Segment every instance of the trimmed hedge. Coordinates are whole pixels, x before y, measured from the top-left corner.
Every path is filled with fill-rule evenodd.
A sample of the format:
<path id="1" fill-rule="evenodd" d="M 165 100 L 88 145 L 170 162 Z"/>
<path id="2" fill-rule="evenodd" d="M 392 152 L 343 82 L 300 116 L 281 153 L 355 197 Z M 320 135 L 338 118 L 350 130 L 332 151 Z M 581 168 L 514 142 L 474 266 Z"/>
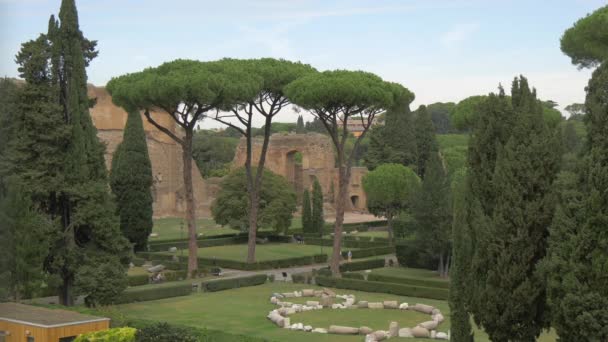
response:
<path id="1" fill-rule="evenodd" d="M 340 273 L 364 270 L 376 268 L 381 268 L 385 266 L 385 259 L 370 259 L 366 260 L 356 261 L 348 263 L 344 263 L 340 265 Z"/>
<path id="2" fill-rule="evenodd" d="M 306 256 L 273 260 L 263 261 L 251 263 L 227 259 L 201 258 L 197 258 L 200 264 L 210 266 L 217 266 L 225 268 L 243 270 L 259 270 L 279 268 L 286 268 L 294 266 L 298 266 L 315 264 L 327 262 L 327 254 L 318 254 L 311 256 Z"/>
<path id="3" fill-rule="evenodd" d="M 352 259 L 366 258 L 374 256 L 386 255 L 395 253 L 395 248 L 392 246 L 386 246 L 382 247 L 378 247 L 368 248 L 356 250 L 352 250 Z M 342 251 L 342 256 L 347 259 L 348 251 Z"/>
<path id="4" fill-rule="evenodd" d="M 441 300 L 448 300 L 449 292 L 447 289 L 405 285 L 399 284 L 343 278 L 338 278 L 321 276 L 317 276 L 316 281 L 317 285 L 327 287 L 355 290 L 367 292 L 371 292 L 384 293 L 404 296 L 425 298 Z"/>
<path id="5" fill-rule="evenodd" d="M 367 241 L 347 239 L 343 239 L 342 244 L 343 248 L 360 248 L 364 249 L 365 248 L 386 247 L 388 243 Z M 327 238 L 314 238 L 305 237 L 304 242 L 309 245 L 333 246 L 333 239 Z"/>
<path id="6" fill-rule="evenodd" d="M 445 281 L 436 280 L 430 279 L 423 279 L 404 277 L 399 277 L 382 275 L 376 274 L 372 272 L 368 276 L 368 280 L 373 281 L 393 283 L 416 286 L 429 287 L 441 288 L 445 289 L 449 289 L 449 282 Z"/>
<path id="7" fill-rule="evenodd" d="M 201 282 L 201 288 L 209 292 L 213 292 L 231 289 L 243 287 L 254 286 L 264 284 L 267 280 L 267 275 L 262 274 L 238 278 L 222 279 L 206 281 Z"/>
<path id="8" fill-rule="evenodd" d="M 225 234 L 221 234 L 212 236 L 208 236 L 198 237 L 197 240 L 198 241 L 213 239 L 227 238 L 241 236 L 246 236 L 249 234 L 245 233 L 227 233 Z M 187 242 L 189 238 L 175 238 L 171 239 L 165 239 L 150 241 L 148 241 L 148 245 L 151 246 L 160 244 L 171 243 Z"/>
<path id="9" fill-rule="evenodd" d="M 346 272 L 342 274 L 343 279 L 344 278 L 351 279 L 365 280 L 365 276 L 361 273 L 351 272 Z"/>
<path id="10" fill-rule="evenodd" d="M 197 240 L 197 245 L 199 248 L 206 247 L 211 247 L 238 244 L 242 243 L 247 242 L 247 236 L 243 235 L 237 235 L 233 236 L 219 238 L 213 238 L 203 239 Z M 168 251 L 170 247 L 175 247 L 178 249 L 188 249 L 188 240 L 179 240 L 181 241 L 165 242 L 161 242 L 149 245 L 149 252 L 158 252 L 160 251 L 164 252 Z"/>
<path id="11" fill-rule="evenodd" d="M 151 277 L 147 274 L 142 274 L 138 275 L 130 275 L 127 277 L 128 281 L 128 286 L 132 287 L 135 286 L 145 285 L 149 283 L 149 277 Z"/>
<path id="12" fill-rule="evenodd" d="M 121 304 L 134 302 L 154 300 L 158 299 L 189 295 L 192 291 L 192 284 L 177 284 L 166 283 L 162 284 L 154 284 L 139 286 L 128 288 L 116 298 L 114 304 Z"/>

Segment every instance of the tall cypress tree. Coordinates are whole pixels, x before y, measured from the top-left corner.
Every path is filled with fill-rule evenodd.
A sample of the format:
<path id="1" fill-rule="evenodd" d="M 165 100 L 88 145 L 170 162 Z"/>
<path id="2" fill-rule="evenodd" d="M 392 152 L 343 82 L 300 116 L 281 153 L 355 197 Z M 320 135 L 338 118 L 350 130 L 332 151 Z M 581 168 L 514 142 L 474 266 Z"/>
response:
<path id="1" fill-rule="evenodd" d="M 364 158 L 365 165 L 371 170 L 375 169 L 378 165 L 386 163 L 395 163 L 410 166 L 416 163 L 416 141 L 414 128 L 412 114 L 407 103 L 400 103 L 397 107 L 388 111 L 385 115 L 385 124 L 381 126 L 375 126 L 370 130 L 369 137 L 370 141 L 368 150 Z"/>
<path id="2" fill-rule="evenodd" d="M 417 222 L 418 230 L 417 234 L 421 242 L 429 253 L 439 260 L 438 269 L 440 276 L 447 278 L 450 255 L 451 218 L 450 205 L 450 189 L 447 174 L 438 151 L 433 151 L 430 156 L 425 168 L 425 175 L 419 193 L 416 197 L 413 209 L 413 214 Z"/>
<path id="3" fill-rule="evenodd" d="M 153 222 L 152 217 L 153 213 L 151 187 L 153 182 L 151 166 L 145 134 L 141 117 L 137 110 L 129 111 L 122 142 L 117 148 L 113 156 L 110 178 L 111 189 L 116 198 L 117 212 L 120 218 L 120 227 L 124 235 L 134 246 L 135 251 L 146 250 L 148 238 L 152 230 Z"/>
<path id="4" fill-rule="evenodd" d="M 467 301 L 470 294 L 470 288 L 466 282 L 470 269 L 469 265 L 470 261 L 471 245 L 470 236 L 468 235 L 466 186 L 467 178 L 466 169 L 458 169 L 454 174 L 451 187 L 452 199 L 452 211 L 453 215 L 452 224 L 452 265 L 450 271 L 450 284 L 449 299 L 451 323 L 451 339 L 455 341 L 468 342 L 473 342 L 474 338 L 470 322 L 470 318 L 467 308 Z"/>
<path id="5" fill-rule="evenodd" d="M 486 228 L 477 231 L 476 259 L 483 259 L 484 268 L 474 273 L 478 283 L 474 295 L 480 304 L 473 307 L 474 318 L 484 329 L 493 341 L 504 341 L 513 340 L 528 341 L 535 340 L 547 323 L 544 284 L 537 267 L 546 252 L 546 240 L 555 205 L 552 187 L 558 168 L 559 155 L 554 150 L 554 146 L 559 143 L 558 135 L 548 129 L 543 119 L 542 105 L 523 76 L 513 82 L 511 100 L 515 121 L 513 132 L 506 145 L 499 150 L 493 177 L 495 202 L 490 224 Z"/>
<path id="6" fill-rule="evenodd" d="M 61 158 L 61 164 L 57 169 L 59 174 L 53 182 L 47 184 L 36 198 L 47 197 L 38 203 L 52 218 L 61 222 L 44 265 L 45 270 L 58 278 L 60 303 L 73 306 L 75 296 L 79 293 L 85 295 L 87 304 L 107 303 L 112 301 L 116 294 L 126 287 L 126 275 L 123 266 L 128 260 L 128 242 L 120 233 L 114 207 L 109 193 L 103 153 L 105 148 L 98 139 L 89 112 L 90 101 L 87 96 L 87 80 L 85 68 L 91 59 L 96 56 L 95 43 L 84 38 L 79 28 L 74 0 L 63 0 L 58 21 L 51 15 L 48 34 L 40 37 L 45 40 L 37 59 L 48 61 L 45 68 L 48 72 L 50 94 L 41 105 L 41 109 L 54 111 L 58 108 L 60 123 L 49 129 L 48 134 L 59 134 L 68 131 L 64 146 L 29 134 L 33 145 L 39 144 L 48 149 L 60 147 L 60 151 L 55 156 Z M 16 170 L 21 175 L 36 175 L 28 170 Z M 52 175 L 54 170 L 47 170 L 41 175 Z M 22 126 L 21 131 L 26 132 L 31 126 Z M 22 153 L 20 160 L 29 160 Z M 13 165 L 22 165 L 19 161 Z M 23 52 L 28 47 L 24 44 Z M 31 61 L 35 58 L 24 59 Z"/>
<path id="7" fill-rule="evenodd" d="M 311 221 L 312 231 L 316 234 L 322 234 L 324 224 L 323 199 L 323 195 L 321 186 L 317 179 L 315 179 L 313 184 L 312 197 L 312 206 Z"/>
<path id="8" fill-rule="evenodd" d="M 603 341 L 608 339 L 608 279 L 606 278 L 608 261 L 606 250 L 608 243 L 608 235 L 606 229 L 608 225 L 608 138 L 608 100 L 606 96 L 608 89 L 608 63 L 605 62 L 593 72 L 587 88 L 586 106 L 587 112 L 585 119 L 588 131 L 583 164 L 579 167 L 578 175 L 567 173 L 561 176 L 562 184 L 558 208 L 550 232 L 548 253 L 545 263 L 546 268 L 548 300 L 552 314 L 552 324 L 563 341 Z"/>
<path id="9" fill-rule="evenodd" d="M 299 115 L 297 120 L 296 127 L 296 133 L 298 134 L 302 134 L 306 132 L 306 130 L 303 119 L 302 115 Z"/>
<path id="10" fill-rule="evenodd" d="M 423 179 L 426 171 L 426 166 L 433 153 L 438 150 L 438 147 L 435 136 L 435 128 L 432 119 L 425 106 L 420 106 L 416 112 L 416 118 L 414 126 L 415 127 L 416 155 L 417 174 Z"/>
<path id="11" fill-rule="evenodd" d="M 303 193 L 302 206 L 302 222 L 303 232 L 307 234 L 313 233 L 312 211 L 311 204 L 310 194 L 307 188 Z"/>

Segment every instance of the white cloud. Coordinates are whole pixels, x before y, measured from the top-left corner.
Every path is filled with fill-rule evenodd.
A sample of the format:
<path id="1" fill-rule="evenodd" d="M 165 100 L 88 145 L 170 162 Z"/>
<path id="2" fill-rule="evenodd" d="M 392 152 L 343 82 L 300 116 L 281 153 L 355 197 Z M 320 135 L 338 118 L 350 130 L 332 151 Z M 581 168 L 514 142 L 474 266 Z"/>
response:
<path id="1" fill-rule="evenodd" d="M 458 46 L 462 43 L 467 40 L 479 30 L 479 24 L 475 23 L 467 23 L 465 24 L 460 24 L 453 27 L 449 30 L 441 35 L 440 42 L 444 47 L 449 48 L 453 48 Z"/>

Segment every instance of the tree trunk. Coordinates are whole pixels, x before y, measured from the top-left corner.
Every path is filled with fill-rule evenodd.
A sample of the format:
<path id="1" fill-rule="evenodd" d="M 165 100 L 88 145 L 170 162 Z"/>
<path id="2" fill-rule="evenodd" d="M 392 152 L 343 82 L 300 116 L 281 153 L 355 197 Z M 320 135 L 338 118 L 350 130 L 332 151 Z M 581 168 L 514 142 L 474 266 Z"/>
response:
<path id="1" fill-rule="evenodd" d="M 389 245 L 394 245 L 394 241 L 393 222 L 393 216 L 391 213 L 387 213 L 387 223 L 388 237 Z"/>
<path id="2" fill-rule="evenodd" d="M 250 195 L 249 206 L 249 217 L 248 240 L 247 263 L 255 263 L 255 256 L 257 233 L 257 223 L 258 207 L 259 201 L 257 189 L 252 189 L 249 194 Z"/>
<path id="3" fill-rule="evenodd" d="M 183 154 L 183 173 L 186 203 L 186 219 L 188 227 L 188 248 L 189 252 L 188 257 L 188 273 L 187 278 L 189 279 L 197 275 L 198 269 L 198 261 L 197 257 L 198 249 L 196 231 L 196 219 L 194 197 L 193 193 L 192 172 L 192 138 L 193 134 L 191 130 L 186 130 L 186 134 L 183 140 L 182 150 Z"/>
<path id="4" fill-rule="evenodd" d="M 333 275 L 337 277 L 340 273 L 339 267 L 341 256 L 341 248 L 343 224 L 349 179 L 349 168 L 343 165 L 343 158 L 339 157 L 339 175 L 338 184 L 339 182 L 338 197 L 336 203 L 336 216 L 334 228 L 334 236 L 332 256 L 330 267 Z M 343 151 L 338 151 L 338 155 L 343 155 Z"/>
<path id="5" fill-rule="evenodd" d="M 63 194 L 61 200 L 61 219 L 62 227 L 65 233 L 63 239 L 68 255 L 72 253 L 76 246 L 74 230 L 71 226 L 71 206 L 68 198 Z M 59 287 L 59 304 L 66 306 L 73 306 L 75 301 L 74 300 L 73 286 L 74 280 L 74 276 L 70 268 L 73 266 L 64 264 L 61 276 L 62 283 Z M 66 259 L 63 263 L 69 263 L 71 258 Z"/>

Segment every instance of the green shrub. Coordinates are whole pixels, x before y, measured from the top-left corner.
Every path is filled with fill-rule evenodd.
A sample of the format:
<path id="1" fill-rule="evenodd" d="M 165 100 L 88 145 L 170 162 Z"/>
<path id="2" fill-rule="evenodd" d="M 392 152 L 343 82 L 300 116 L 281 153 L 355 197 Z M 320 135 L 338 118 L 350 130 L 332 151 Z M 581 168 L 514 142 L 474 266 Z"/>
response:
<path id="1" fill-rule="evenodd" d="M 384 293 L 404 296 L 425 298 L 443 300 L 447 300 L 449 293 L 447 289 L 405 285 L 401 284 L 370 281 L 344 278 L 338 278 L 321 276 L 317 276 L 316 281 L 317 285 L 321 286 L 370 292 Z"/>
<path id="2" fill-rule="evenodd" d="M 438 261 L 436 258 L 431 256 L 421 247 L 419 243 L 413 240 L 400 240 L 395 247 L 395 254 L 400 266 L 414 268 L 420 268 L 432 270 L 436 268 Z"/>
<path id="3" fill-rule="evenodd" d="M 368 260 L 354 261 L 349 263 L 345 263 L 340 265 L 340 272 L 344 272 L 365 270 L 369 269 L 378 268 L 384 267 L 385 263 L 385 259 L 370 259 Z"/>
<path id="4" fill-rule="evenodd" d="M 138 286 L 145 285 L 149 283 L 149 275 L 147 274 L 139 274 L 137 275 L 129 275 L 128 278 L 128 286 L 132 287 L 134 286 Z"/>
<path id="5" fill-rule="evenodd" d="M 292 281 L 294 283 L 311 284 L 312 282 L 313 276 L 311 272 L 303 272 L 301 273 L 296 273 L 291 275 Z"/>
<path id="6" fill-rule="evenodd" d="M 264 261 L 250 263 L 228 259 L 198 258 L 199 264 L 217 266 L 225 268 L 244 270 L 259 270 L 279 268 L 286 268 L 296 266 L 309 265 L 319 263 L 323 263 L 327 261 L 327 254 L 319 254 L 312 256 L 306 256 Z"/>
<path id="7" fill-rule="evenodd" d="M 136 331 L 138 331 L 134 328 L 128 327 L 123 327 L 121 328 L 114 328 L 106 330 L 92 332 L 79 335 L 73 342 L 131 342 L 135 341 Z"/>
<path id="8" fill-rule="evenodd" d="M 368 276 L 368 280 L 371 281 L 394 283 L 417 286 L 428 287 L 434 287 L 446 289 L 449 289 L 449 282 L 445 281 L 429 279 L 423 279 L 404 277 L 399 277 L 382 275 L 376 274 L 372 272 Z"/>
<path id="9" fill-rule="evenodd" d="M 151 284 L 129 288 L 124 291 L 113 303 L 119 304 L 160 299 L 165 298 L 189 295 L 192 291 L 192 284 L 177 284 L 166 283 L 162 284 Z"/>
<path id="10" fill-rule="evenodd" d="M 331 276 L 332 274 L 330 269 L 328 268 L 323 268 L 317 271 L 317 275 L 324 276 Z"/>
<path id="11" fill-rule="evenodd" d="M 154 325 L 142 328 L 137 332 L 135 341 L 140 342 L 162 342 L 169 341 L 192 342 L 198 342 L 198 338 L 185 329 L 173 326 L 166 323 L 159 323 Z"/>
<path id="12" fill-rule="evenodd" d="M 391 254 L 395 252 L 395 248 L 392 246 L 385 246 L 381 247 L 375 247 L 356 250 L 352 250 L 352 259 L 368 258 L 368 257 L 384 255 Z M 347 259 L 348 251 L 342 251 L 342 256 Z"/>
<path id="13" fill-rule="evenodd" d="M 342 274 L 342 277 L 350 279 L 354 279 L 365 280 L 364 274 L 360 273 L 351 272 L 347 272 Z"/>
<path id="14" fill-rule="evenodd" d="M 209 292 L 213 292 L 231 289 L 235 288 L 252 286 L 264 284 L 268 277 L 264 274 L 259 275 L 254 275 L 245 277 L 225 279 L 221 279 L 205 281 L 201 282 L 201 288 Z"/>

